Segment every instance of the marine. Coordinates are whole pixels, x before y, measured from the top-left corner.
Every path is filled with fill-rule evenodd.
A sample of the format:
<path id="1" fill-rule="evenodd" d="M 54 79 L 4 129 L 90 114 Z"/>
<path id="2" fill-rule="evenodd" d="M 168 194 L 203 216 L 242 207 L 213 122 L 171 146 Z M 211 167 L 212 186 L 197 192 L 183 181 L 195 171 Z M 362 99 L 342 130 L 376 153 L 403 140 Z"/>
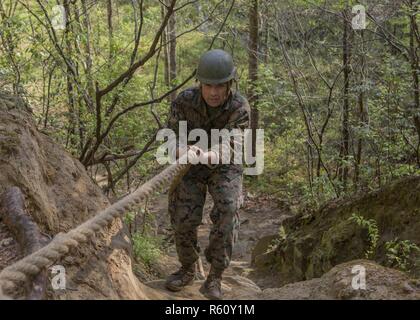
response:
<path id="1" fill-rule="evenodd" d="M 209 237 L 209 245 L 204 251 L 205 258 L 211 265 L 209 273 L 199 291 L 209 299 L 222 299 L 223 295 L 221 287 L 222 275 L 229 266 L 234 245 L 237 240 L 239 229 L 239 210 L 241 203 L 243 172 L 243 164 L 233 163 L 233 154 L 238 140 L 233 137 L 230 141 L 212 144 L 209 139 L 209 148 L 204 150 L 190 140 L 186 146 L 180 144 L 178 140 L 173 143 L 172 155 L 177 159 L 187 152 L 189 159 L 200 161 L 191 161 L 193 164 L 168 197 L 168 209 L 175 236 L 175 242 L 178 258 L 181 264 L 180 269 L 168 276 L 165 283 L 167 290 L 178 291 L 193 283 L 196 275 L 196 266 L 201 250 L 198 244 L 197 230 L 202 221 L 203 209 L 206 198 L 207 189 L 213 200 L 214 204 L 210 214 L 212 225 Z M 194 129 L 204 129 L 211 138 L 211 129 L 240 129 L 235 131 L 241 133 L 250 126 L 250 108 L 247 100 L 237 91 L 232 89 L 236 71 L 231 55 L 223 50 L 216 49 L 205 52 L 199 59 L 196 76 L 199 85 L 182 91 L 172 103 L 167 126 L 178 134 L 180 121 L 186 121 L 188 133 Z M 231 156 L 232 161 L 227 163 L 222 161 L 227 155 Z"/>

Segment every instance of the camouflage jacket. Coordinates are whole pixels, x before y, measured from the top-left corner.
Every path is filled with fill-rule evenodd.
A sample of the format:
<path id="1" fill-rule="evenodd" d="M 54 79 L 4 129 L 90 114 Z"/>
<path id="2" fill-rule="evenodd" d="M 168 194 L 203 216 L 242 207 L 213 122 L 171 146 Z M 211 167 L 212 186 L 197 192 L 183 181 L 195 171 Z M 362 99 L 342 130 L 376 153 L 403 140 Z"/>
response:
<path id="1" fill-rule="evenodd" d="M 178 138 L 179 122 L 183 120 L 187 122 L 187 131 L 188 135 L 194 129 L 202 129 L 206 131 L 209 138 L 208 144 L 211 150 L 218 152 L 222 157 L 230 152 L 231 162 L 233 164 L 233 153 L 234 147 L 233 143 L 237 141 L 232 134 L 231 140 L 227 143 L 215 144 L 211 145 L 211 129 L 239 129 L 240 134 L 243 135 L 243 130 L 250 127 L 250 107 L 248 101 L 237 92 L 231 92 L 228 98 L 222 106 L 211 109 L 207 105 L 202 97 L 200 87 L 193 87 L 182 91 L 172 103 L 167 127 L 173 130 Z M 174 146 L 179 147 L 179 140 L 174 144 Z M 188 144 L 195 144 L 195 141 L 188 141 Z M 207 165 L 212 168 L 218 165 Z"/>

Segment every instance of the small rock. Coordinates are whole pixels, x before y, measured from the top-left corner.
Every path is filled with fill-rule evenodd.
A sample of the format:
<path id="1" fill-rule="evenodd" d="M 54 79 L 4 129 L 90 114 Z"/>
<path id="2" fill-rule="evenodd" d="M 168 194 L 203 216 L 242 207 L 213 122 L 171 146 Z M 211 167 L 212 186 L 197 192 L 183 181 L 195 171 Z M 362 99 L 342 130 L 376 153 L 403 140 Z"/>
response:
<path id="1" fill-rule="evenodd" d="M 403 289 L 406 293 L 410 293 L 415 292 L 414 288 L 411 287 L 409 283 L 405 282 L 403 285 Z"/>
<path id="2" fill-rule="evenodd" d="M 0 241 L 0 247 L 6 247 L 12 244 L 13 242 L 13 238 L 9 237 L 11 238 L 7 238 Z"/>
<path id="3" fill-rule="evenodd" d="M 250 200 L 251 199 L 255 198 L 255 195 L 249 192 L 247 192 L 247 196 Z"/>

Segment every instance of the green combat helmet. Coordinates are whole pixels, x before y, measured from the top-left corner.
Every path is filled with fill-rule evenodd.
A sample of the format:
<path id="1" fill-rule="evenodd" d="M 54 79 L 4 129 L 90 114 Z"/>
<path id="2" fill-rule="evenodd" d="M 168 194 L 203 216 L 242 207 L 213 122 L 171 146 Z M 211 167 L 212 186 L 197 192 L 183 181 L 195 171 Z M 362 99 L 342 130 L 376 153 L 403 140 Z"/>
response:
<path id="1" fill-rule="evenodd" d="M 223 50 L 219 49 L 214 49 L 209 51 L 208 51 L 201 56 L 198 65 L 196 77 L 201 83 L 208 84 L 218 84 L 227 82 L 234 79 L 236 73 L 236 69 L 234 65 L 233 60 L 230 54 Z"/>

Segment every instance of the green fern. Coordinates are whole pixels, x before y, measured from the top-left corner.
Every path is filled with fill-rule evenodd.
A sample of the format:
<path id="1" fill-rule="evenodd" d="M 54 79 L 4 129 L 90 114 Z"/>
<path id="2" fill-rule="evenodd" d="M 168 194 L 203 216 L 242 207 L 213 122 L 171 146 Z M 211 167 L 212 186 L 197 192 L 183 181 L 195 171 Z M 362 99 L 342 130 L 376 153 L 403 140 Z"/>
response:
<path id="1" fill-rule="evenodd" d="M 367 220 L 363 216 L 353 213 L 349 220 L 356 223 L 359 226 L 368 230 L 368 235 L 370 244 L 365 254 L 365 258 L 369 259 L 373 257 L 376 250 L 377 245 L 379 238 L 379 232 L 377 224 L 375 220 L 371 219 Z"/>

